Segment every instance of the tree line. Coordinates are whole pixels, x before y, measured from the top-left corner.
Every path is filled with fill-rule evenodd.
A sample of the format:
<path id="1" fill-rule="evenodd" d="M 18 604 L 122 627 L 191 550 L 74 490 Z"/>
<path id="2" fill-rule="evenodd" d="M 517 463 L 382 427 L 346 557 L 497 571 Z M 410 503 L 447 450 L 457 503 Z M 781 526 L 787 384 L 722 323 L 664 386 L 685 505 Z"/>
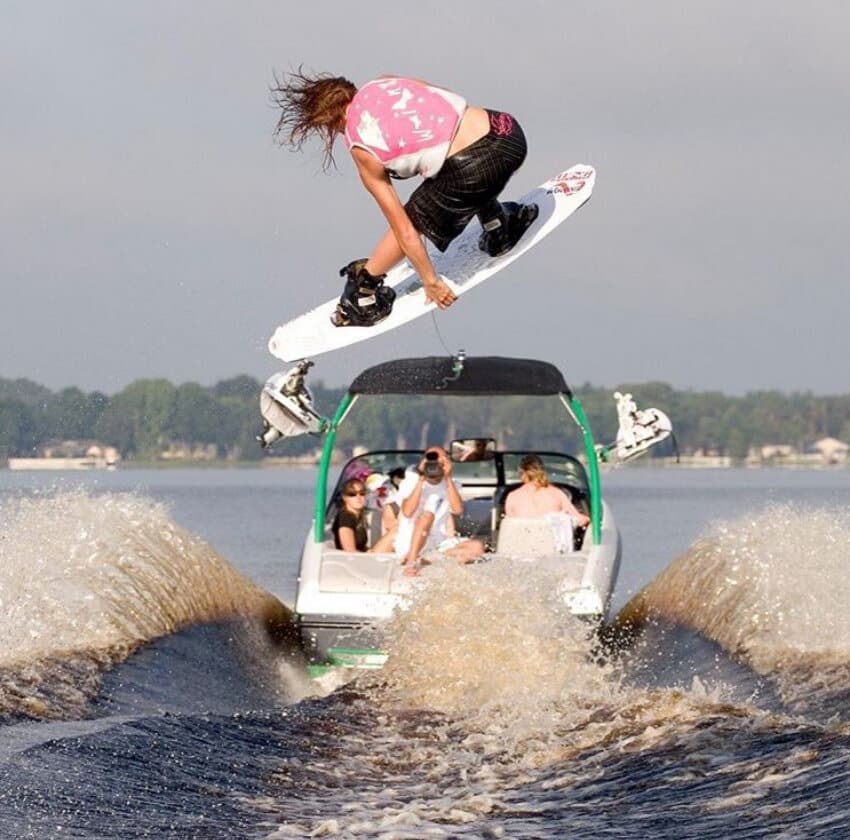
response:
<path id="1" fill-rule="evenodd" d="M 125 459 L 151 460 L 175 442 L 192 446 L 213 445 L 220 459 L 257 460 L 267 455 L 255 439 L 261 428 L 259 397 L 262 382 L 243 374 L 206 387 L 193 382 L 176 385 L 164 379 L 139 379 L 114 396 L 69 387 L 56 392 L 26 379 L 0 379 L 0 459 L 34 455 L 47 443 L 62 440 L 89 440 L 116 447 Z M 671 416 L 679 449 L 684 453 L 701 449 L 743 459 L 752 445 L 789 444 L 801 450 L 826 435 L 850 442 L 850 395 L 818 396 L 808 393 L 755 392 L 740 396 L 677 390 L 662 382 L 624 384 L 616 390 L 631 392 L 640 407 L 656 406 Z M 577 434 L 564 437 L 563 410 L 550 402 L 537 404 L 520 397 L 477 402 L 444 396 L 441 400 L 385 397 L 361 402 L 351 413 L 337 440 L 343 449 L 359 444 L 372 448 L 410 448 L 481 433 L 498 438 L 501 444 L 515 450 L 529 447 L 578 448 Z M 612 390 L 587 383 L 576 390 L 599 442 L 612 442 L 618 428 Z M 346 389 L 326 387 L 322 382 L 310 383 L 319 412 L 330 417 Z M 318 438 L 306 436 L 277 443 L 270 454 L 297 455 L 313 451 L 319 444 Z M 669 450 L 658 446 L 655 456 L 669 454 Z"/>

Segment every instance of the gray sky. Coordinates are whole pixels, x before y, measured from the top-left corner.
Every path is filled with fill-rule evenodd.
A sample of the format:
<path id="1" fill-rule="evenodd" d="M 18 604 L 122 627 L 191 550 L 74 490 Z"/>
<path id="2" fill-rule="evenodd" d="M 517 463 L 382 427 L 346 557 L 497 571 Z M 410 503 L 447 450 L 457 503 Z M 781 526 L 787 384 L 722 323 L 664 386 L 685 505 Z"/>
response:
<path id="1" fill-rule="evenodd" d="M 0 274 L 1 282 L 0 377 L 28 377 L 55 389 L 70 385 L 116 393 L 136 378 L 157 377 L 208 384 L 241 372 L 264 378 L 282 366 L 265 348 L 273 327 L 339 292 L 338 267 L 369 252 L 384 223 L 340 145 L 338 172 L 323 176 L 318 144 L 299 156 L 272 144 L 275 115 L 267 98 L 273 72 L 298 66 L 346 75 L 358 84 L 384 72 L 414 75 L 457 89 L 474 104 L 509 110 L 519 118 L 529 139 L 530 155 L 506 192 L 519 194 L 575 162 L 592 163 L 599 171 L 593 201 L 533 251 L 436 318 L 441 336 L 450 349 L 544 358 L 557 364 L 573 384 L 663 380 L 677 387 L 737 393 L 766 388 L 834 393 L 850 392 L 848 305 L 848 193 L 850 178 L 850 3 L 714 0 L 691 2 L 394 2 L 384 8 L 344 2 L 44 2 L 0 0 Z M 317 359 L 313 377 L 339 386 L 365 366 L 396 356 L 443 353 L 433 319 L 430 315 L 384 336 Z"/>

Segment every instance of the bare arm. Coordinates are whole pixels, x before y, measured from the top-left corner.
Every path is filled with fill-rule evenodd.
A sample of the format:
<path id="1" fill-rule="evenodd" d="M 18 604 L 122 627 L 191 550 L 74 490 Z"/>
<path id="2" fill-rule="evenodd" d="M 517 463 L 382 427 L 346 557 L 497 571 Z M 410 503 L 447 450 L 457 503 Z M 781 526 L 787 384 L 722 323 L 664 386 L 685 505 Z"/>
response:
<path id="1" fill-rule="evenodd" d="M 446 536 L 450 538 L 457 536 L 457 529 L 455 519 L 453 515 L 449 515 L 446 522 Z"/>
<path id="2" fill-rule="evenodd" d="M 464 507 L 462 497 L 457 486 L 452 479 L 453 471 L 453 464 L 451 460 L 444 451 L 441 451 L 439 457 L 443 469 L 444 477 L 447 487 L 447 497 L 451 513 L 455 516 L 460 516 L 463 512 Z"/>
<path id="3" fill-rule="evenodd" d="M 443 309 L 455 301 L 455 295 L 436 273 L 428 255 L 419 232 L 415 228 L 391 182 L 388 175 L 379 161 L 363 149 L 353 148 L 351 153 L 357 167 L 363 185 L 375 200 L 390 226 L 390 230 L 381 240 L 371 254 L 366 267 L 373 274 L 383 274 L 404 255 L 422 279 L 426 296 Z"/>
<path id="4" fill-rule="evenodd" d="M 455 516 L 460 516 L 463 512 L 463 501 L 457 486 L 451 478 L 447 475 L 446 479 L 447 489 L 447 497 L 451 513 Z"/>
<path id="5" fill-rule="evenodd" d="M 402 514 L 409 518 L 413 516 L 419 504 L 421 497 L 422 487 L 425 480 L 423 476 L 420 475 L 417 483 L 411 493 L 406 498 L 402 500 L 401 509 Z"/>
<path id="6" fill-rule="evenodd" d="M 582 526 L 588 525 L 591 519 L 577 509 L 566 494 L 559 488 L 560 493 L 563 498 L 561 508 L 562 511 L 577 519 Z"/>

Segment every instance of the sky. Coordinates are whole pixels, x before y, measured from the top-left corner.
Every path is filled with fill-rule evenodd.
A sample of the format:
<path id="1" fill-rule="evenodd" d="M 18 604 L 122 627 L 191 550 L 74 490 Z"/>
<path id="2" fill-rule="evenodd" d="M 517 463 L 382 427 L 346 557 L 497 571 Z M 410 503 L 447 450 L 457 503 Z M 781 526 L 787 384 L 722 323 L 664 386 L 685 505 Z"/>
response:
<path id="1" fill-rule="evenodd" d="M 848 308 L 850 140 L 850 3 L 719 0 L 612 2 L 464 0 L 379 4 L 161 0 L 126 2 L 0 0 L 0 313 L 0 378 L 28 377 L 55 390 L 70 386 L 113 394 L 140 377 L 209 384 L 244 372 L 262 380 L 286 365 L 269 355 L 266 344 L 275 326 L 340 293 L 339 267 L 368 254 L 386 225 L 340 144 L 337 171 L 324 175 L 318 142 L 297 153 L 275 146 L 269 88 L 277 74 L 297 67 L 343 75 L 360 84 L 386 72 L 423 78 L 461 92 L 470 103 L 512 112 L 529 139 L 529 156 L 503 195 L 514 198 L 576 162 L 598 169 L 593 199 L 540 245 L 448 309 L 353 347 L 316 357 L 312 380 L 343 386 L 363 368 L 390 358 L 456 351 L 539 358 L 554 362 L 574 386 L 665 381 L 677 388 L 735 394 L 767 389 L 833 394 L 850 392 Z"/>

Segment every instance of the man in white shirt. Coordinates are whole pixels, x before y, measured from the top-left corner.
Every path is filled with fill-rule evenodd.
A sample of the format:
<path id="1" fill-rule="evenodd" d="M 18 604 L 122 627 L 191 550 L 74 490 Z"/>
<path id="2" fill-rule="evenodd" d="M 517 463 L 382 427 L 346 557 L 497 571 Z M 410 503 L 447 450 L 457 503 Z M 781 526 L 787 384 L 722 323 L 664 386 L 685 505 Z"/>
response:
<path id="1" fill-rule="evenodd" d="M 405 575 L 416 575 L 418 570 L 418 558 L 423 551 L 436 549 L 465 563 L 484 553 L 484 546 L 480 541 L 457 537 L 453 518 L 463 513 L 463 502 L 459 489 L 452 479 L 452 462 L 442 447 L 432 446 L 427 449 L 417 467 L 408 471 L 399 488 L 397 498 L 400 505 L 399 523 L 395 541 L 395 551 L 405 567 Z"/>

